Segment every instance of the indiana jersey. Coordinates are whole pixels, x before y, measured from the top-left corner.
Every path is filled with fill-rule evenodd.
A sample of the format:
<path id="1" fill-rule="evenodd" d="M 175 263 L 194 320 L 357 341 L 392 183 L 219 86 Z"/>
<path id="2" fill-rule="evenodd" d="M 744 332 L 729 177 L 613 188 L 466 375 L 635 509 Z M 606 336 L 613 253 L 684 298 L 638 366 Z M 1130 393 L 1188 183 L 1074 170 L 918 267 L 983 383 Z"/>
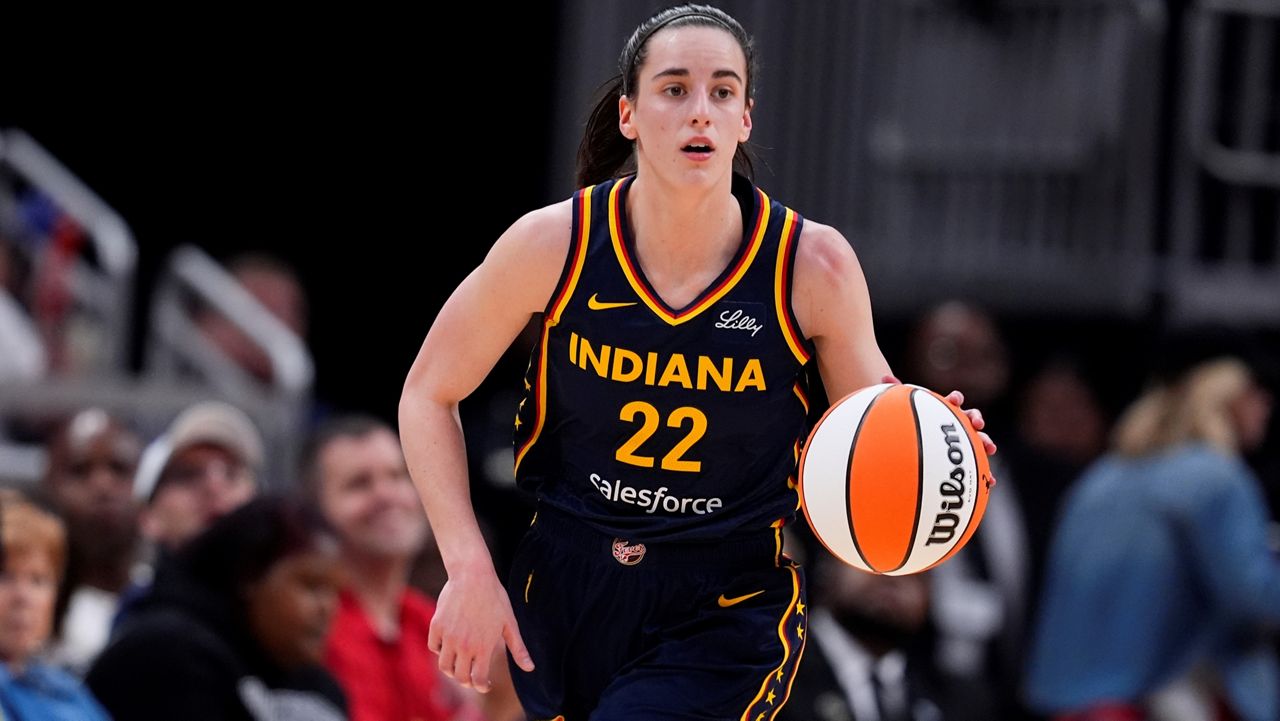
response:
<path id="1" fill-rule="evenodd" d="M 515 468 L 518 486 L 602 532 L 639 542 L 717 540 L 786 523 L 797 511 L 796 463 L 807 428 L 808 402 L 804 370 L 814 351 L 799 331 L 790 303 L 791 275 L 802 218 L 737 174 L 732 187 L 744 211 L 744 235 L 735 257 L 711 285 L 683 308 L 670 308 L 651 286 L 640 267 L 626 215 L 626 193 L 635 175 L 578 190 L 573 197 L 573 237 L 563 273 L 544 314 L 540 339 L 533 349 L 515 425 Z"/>

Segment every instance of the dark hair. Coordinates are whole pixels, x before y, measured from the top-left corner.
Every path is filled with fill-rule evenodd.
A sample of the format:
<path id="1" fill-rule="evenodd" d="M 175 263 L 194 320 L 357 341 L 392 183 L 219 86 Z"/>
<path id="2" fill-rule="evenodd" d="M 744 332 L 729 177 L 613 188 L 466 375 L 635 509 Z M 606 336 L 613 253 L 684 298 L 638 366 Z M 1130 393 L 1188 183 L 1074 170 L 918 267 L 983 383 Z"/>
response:
<path id="1" fill-rule="evenodd" d="M 633 143 L 619 132 L 617 108 L 620 96 L 634 92 L 637 83 L 637 70 L 644 64 L 647 40 L 659 30 L 670 27 L 700 26 L 725 29 L 737 40 L 746 58 L 747 72 L 745 93 L 749 102 L 753 97 L 753 82 L 756 72 L 753 41 L 739 22 L 719 8 L 700 4 L 684 4 L 662 10 L 639 25 L 627 41 L 619 59 L 619 73 L 602 85 L 587 121 L 583 137 L 578 149 L 576 180 L 578 187 L 592 185 L 630 171 L 633 158 Z M 750 152 L 744 144 L 739 144 L 735 153 L 735 168 L 749 178 L 755 177 Z"/>
<path id="2" fill-rule="evenodd" d="M 326 447 L 335 440 L 342 438 L 362 438 L 378 431 L 385 431 L 397 436 L 390 424 L 370 414 L 364 413 L 347 413 L 328 418 L 321 422 L 306 440 L 301 455 L 301 464 L 300 473 L 305 493 L 312 499 L 318 497 L 320 472 L 319 457 Z"/>
<path id="3" fill-rule="evenodd" d="M 217 520 L 179 552 L 174 564 L 186 579 L 199 582 L 202 586 L 233 598 L 239 598 L 247 587 L 263 578 L 275 564 L 286 557 L 318 547 L 324 538 L 337 537 L 333 530 L 313 505 L 299 498 L 276 494 L 263 494 Z"/>

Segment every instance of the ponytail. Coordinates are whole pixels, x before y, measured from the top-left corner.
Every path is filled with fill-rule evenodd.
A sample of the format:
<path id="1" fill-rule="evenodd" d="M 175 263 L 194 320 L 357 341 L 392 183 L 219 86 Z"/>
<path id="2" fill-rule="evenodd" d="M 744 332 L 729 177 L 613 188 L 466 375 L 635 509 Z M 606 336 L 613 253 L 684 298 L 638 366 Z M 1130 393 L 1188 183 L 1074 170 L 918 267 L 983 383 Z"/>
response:
<path id="1" fill-rule="evenodd" d="M 618 105 L 622 94 L 623 78 L 619 73 L 598 89 L 599 96 L 588 117 L 583 137 L 579 145 L 577 157 L 576 181 L 578 189 L 596 184 L 625 173 L 631 169 L 633 158 L 633 142 L 622 135 L 618 127 Z"/>

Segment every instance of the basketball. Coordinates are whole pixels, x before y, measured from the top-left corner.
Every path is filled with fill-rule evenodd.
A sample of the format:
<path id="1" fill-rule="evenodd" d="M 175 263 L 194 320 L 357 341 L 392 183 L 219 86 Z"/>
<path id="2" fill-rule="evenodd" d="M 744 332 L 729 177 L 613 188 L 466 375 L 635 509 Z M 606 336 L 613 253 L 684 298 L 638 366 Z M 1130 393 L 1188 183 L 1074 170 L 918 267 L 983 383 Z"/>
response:
<path id="1" fill-rule="evenodd" d="M 833 403 L 812 428 L 800 458 L 798 479 L 801 507 L 814 534 L 826 549 L 843 562 L 868 572 L 889 575 L 905 575 L 924 571 L 945 561 L 968 542 L 978 527 L 986 506 L 990 473 L 985 448 L 967 416 L 936 392 L 916 385 L 883 383 L 859 390 Z"/>

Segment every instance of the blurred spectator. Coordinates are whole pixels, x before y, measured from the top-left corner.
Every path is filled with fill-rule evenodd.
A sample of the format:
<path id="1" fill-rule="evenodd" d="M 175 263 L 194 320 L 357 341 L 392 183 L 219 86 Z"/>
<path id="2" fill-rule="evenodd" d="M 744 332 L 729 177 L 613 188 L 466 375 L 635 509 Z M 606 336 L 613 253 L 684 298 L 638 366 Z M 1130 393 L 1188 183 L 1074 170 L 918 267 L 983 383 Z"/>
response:
<path id="1" fill-rule="evenodd" d="M 144 503 L 141 518 L 142 533 L 164 551 L 172 552 L 202 531 L 214 520 L 248 501 L 257 492 L 257 476 L 263 464 L 263 440 L 251 419 L 236 407 L 220 401 L 205 401 L 189 407 L 174 420 L 167 431 L 147 446 L 139 465 L 133 489 L 136 497 Z"/>
<path id="2" fill-rule="evenodd" d="M 120 593 L 128 584 L 139 553 L 138 513 L 133 491 L 133 481 L 141 450 L 141 438 L 120 419 L 99 408 L 88 408 L 74 414 L 56 427 L 47 444 L 48 465 L 40 488 L 48 504 L 61 515 L 68 533 L 69 553 L 66 576 L 59 598 L 59 619 L 50 660 L 81 676 L 107 641 Z"/>
<path id="3" fill-rule="evenodd" d="M 929 627 L 930 579 L 928 574 L 893 576 L 871 574 L 847 565 L 821 550 L 808 565 L 813 589 L 812 606 L 798 611 L 809 617 L 805 654 L 787 702 L 778 715 L 778 721 L 941 721 L 946 718 L 938 704 L 941 682 L 928 654 L 920 652 Z"/>
<path id="4" fill-rule="evenodd" d="M 134 614 L 92 666 L 85 681 L 115 719 L 135 721 L 337 721 L 347 718 L 343 692 L 321 663 L 341 584 L 341 567 L 332 531 L 312 507 L 292 499 L 264 494 L 223 517 L 183 548 L 158 576 L 153 592 L 140 602 Z"/>
<path id="5" fill-rule="evenodd" d="M 398 437 L 388 424 L 364 414 L 332 417 L 318 428 L 304 455 L 306 484 L 327 520 L 337 531 L 346 579 L 326 654 L 327 667 L 337 676 L 348 696 L 352 721 L 439 721 L 481 718 L 478 704 L 462 688 L 439 671 L 437 655 L 429 650 L 428 635 L 435 602 L 409 585 L 410 565 L 427 543 L 430 533 L 426 516 L 406 466 Z"/>
<path id="6" fill-rule="evenodd" d="M 76 266 L 90 240 L 84 229 L 48 195 L 30 187 L 23 195 L 21 203 L 22 215 L 27 232 L 27 242 L 32 245 L 36 259 L 31 280 L 30 311 L 44 342 L 49 370 L 55 374 L 68 374 L 81 370 L 87 365 L 94 350 L 91 346 L 93 335 L 86 335 L 87 327 L 80 323 L 76 306 L 75 286 L 77 282 Z"/>
<path id="7" fill-rule="evenodd" d="M 308 330 L 308 304 L 305 290 L 294 268 L 280 259 L 264 253 L 248 253 L 233 258 L 226 263 L 227 271 L 269 312 L 305 342 Z M 210 308 L 202 308 L 196 312 L 196 320 L 202 331 L 213 344 L 253 377 L 265 383 L 272 382 L 272 369 L 269 357 L 261 347 L 222 314 Z"/>
<path id="8" fill-rule="evenodd" d="M 1117 424 L 1109 453 L 1090 466 L 1067 496 L 1052 541 L 1030 657 L 1026 690 L 1029 702 L 1058 719 L 1081 721 L 1109 718 L 1273 720 L 1280 714 L 1274 625 L 1280 618 L 1280 561 L 1268 543 L 1269 519 L 1259 481 L 1240 455 L 1262 441 L 1273 401 L 1246 364 L 1233 356 L 1198 362 L 1167 381 L 1155 383 L 1127 409 Z M 1223 700 L 1229 701 L 1230 714 L 1221 710 Z"/>
<path id="9" fill-rule="evenodd" d="M 997 453 L 1012 476 L 1022 481 L 1018 486 L 1027 532 L 1032 572 L 1027 589 L 1027 619 L 1034 617 L 1050 537 L 1063 495 L 1088 465 L 1104 451 L 1110 419 L 1079 361 L 1066 357 L 1053 357 L 1041 365 L 1023 385 L 1019 399 L 1017 421 Z"/>
<path id="10" fill-rule="evenodd" d="M 3 571 L 0 575 L 0 662 L 0 708 L 6 721 L 108 721 L 109 717 L 81 682 L 70 674 L 41 660 L 40 653 L 51 633 L 58 585 L 66 556 L 66 535 L 60 520 L 12 491 L 6 491 L 0 497 L 0 539 L 3 543 Z"/>
<path id="11" fill-rule="evenodd" d="M 125 614 L 148 589 L 153 574 L 181 547 L 204 530 L 214 521 L 250 500 L 258 491 L 258 475 L 263 465 L 264 453 L 262 437 L 250 418 L 237 408 L 224 402 L 211 400 L 195 404 L 180 413 L 165 432 L 151 442 L 143 452 L 134 480 L 133 494 L 141 503 L 140 530 L 148 545 L 149 558 L 122 595 L 117 618 Z"/>
<path id="12" fill-rule="evenodd" d="M 935 603 L 931 606 L 936 633 L 938 667 L 972 691 L 970 699 L 961 705 L 964 721 L 1030 718 L 1015 694 L 1023 664 L 1026 615 L 1032 573 L 1027 526 L 1020 487 L 1037 483 L 1037 478 L 1021 478 L 1013 472 L 1002 452 L 991 456 L 991 469 L 999 483 L 990 495 L 980 531 L 970 544 L 932 572 Z M 957 389 L 965 395 L 965 405 L 982 409 L 987 430 L 999 446 L 1015 433 L 1009 390 L 1011 367 L 1008 348 L 996 319 L 985 308 L 952 299 L 928 309 L 919 317 L 908 338 L 902 379 L 944 394 Z"/>

